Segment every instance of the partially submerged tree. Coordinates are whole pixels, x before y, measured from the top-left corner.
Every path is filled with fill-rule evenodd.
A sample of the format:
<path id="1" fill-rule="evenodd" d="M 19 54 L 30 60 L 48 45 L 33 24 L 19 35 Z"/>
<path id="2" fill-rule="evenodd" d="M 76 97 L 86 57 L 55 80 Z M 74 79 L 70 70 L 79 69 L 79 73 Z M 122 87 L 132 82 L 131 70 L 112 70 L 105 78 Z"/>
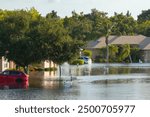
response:
<path id="1" fill-rule="evenodd" d="M 7 59 L 15 62 L 17 66 L 20 66 L 24 68 L 26 73 L 28 70 L 28 65 L 34 62 L 40 61 L 44 59 L 42 56 L 41 51 L 42 53 L 41 47 L 42 46 L 39 40 L 41 39 L 40 32 L 38 31 L 40 27 L 41 23 L 41 19 L 42 19 L 38 13 L 39 12 L 32 12 L 36 10 L 32 10 L 32 9 L 28 11 L 19 10 L 21 11 L 5 11 L 7 12 L 0 24 L 0 28 L 1 48 L 3 48 L 1 56 L 5 56 Z M 38 42 L 39 44 L 40 46 L 38 46 Z M 39 53 L 36 52 L 39 51 Z"/>
<path id="2" fill-rule="evenodd" d="M 47 59 L 50 60 L 59 65 L 60 76 L 61 78 L 61 65 L 65 62 L 67 62 L 73 60 L 74 57 L 79 56 L 79 52 L 80 48 L 78 47 L 83 46 L 83 45 L 82 41 L 73 40 L 71 36 L 69 35 L 68 30 L 65 29 L 63 24 L 61 20 L 51 20 L 51 23 L 50 21 L 48 27 L 47 25 L 48 31 L 46 35 L 48 36 L 47 41 L 47 43 L 51 45 L 49 48 L 46 48 L 47 55 Z"/>
<path id="3" fill-rule="evenodd" d="M 34 63 L 46 60 L 51 60 L 57 64 L 60 65 L 64 63 L 64 62 L 71 61 L 75 56 L 79 54 L 79 47 L 82 46 L 82 41 L 73 40 L 73 39 L 70 35 L 67 29 L 64 28 L 63 20 L 58 17 L 57 17 L 55 12 L 53 12 L 47 15 L 47 18 L 41 17 L 39 13 L 33 8 L 28 11 L 22 11 L 24 10 L 16 11 L 6 11 L 6 15 L 0 20 L 0 47 L 1 51 L 0 55 L 5 57 L 9 60 L 13 61 L 18 65 L 24 68 L 26 73 L 28 70 L 28 65 Z"/>

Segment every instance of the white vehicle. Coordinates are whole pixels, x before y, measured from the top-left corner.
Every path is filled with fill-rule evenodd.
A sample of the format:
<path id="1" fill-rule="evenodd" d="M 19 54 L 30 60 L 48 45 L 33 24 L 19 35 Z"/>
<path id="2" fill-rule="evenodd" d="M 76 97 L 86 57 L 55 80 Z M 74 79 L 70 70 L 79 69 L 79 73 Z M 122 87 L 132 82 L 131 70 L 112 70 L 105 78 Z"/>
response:
<path id="1" fill-rule="evenodd" d="M 80 59 L 84 60 L 84 64 L 91 64 L 92 62 L 91 58 L 90 58 L 86 56 L 81 56 Z"/>

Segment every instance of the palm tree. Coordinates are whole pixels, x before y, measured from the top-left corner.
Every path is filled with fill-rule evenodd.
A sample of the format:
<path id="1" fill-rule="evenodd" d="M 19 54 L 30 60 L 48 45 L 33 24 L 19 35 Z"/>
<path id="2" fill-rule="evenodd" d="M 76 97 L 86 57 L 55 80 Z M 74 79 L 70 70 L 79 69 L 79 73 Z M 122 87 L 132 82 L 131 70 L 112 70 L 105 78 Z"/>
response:
<path id="1" fill-rule="evenodd" d="M 109 24 L 107 24 L 106 29 L 107 30 L 106 33 L 105 37 L 106 51 L 106 63 L 109 63 L 109 40 L 108 40 L 110 35 L 112 31 L 113 26 L 114 28 L 115 23 L 110 26 Z"/>

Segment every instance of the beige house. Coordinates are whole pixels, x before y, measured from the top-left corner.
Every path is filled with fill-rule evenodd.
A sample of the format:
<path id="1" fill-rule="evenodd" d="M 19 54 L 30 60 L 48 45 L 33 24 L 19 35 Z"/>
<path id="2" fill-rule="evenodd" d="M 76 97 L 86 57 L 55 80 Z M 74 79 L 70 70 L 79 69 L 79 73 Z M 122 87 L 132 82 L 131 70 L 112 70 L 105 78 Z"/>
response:
<path id="1" fill-rule="evenodd" d="M 3 57 L 0 59 L 0 72 L 5 70 L 8 69 L 12 69 L 16 67 L 15 63 L 11 61 L 7 62 L 9 61 Z M 51 61 L 43 61 L 45 62 L 41 62 L 40 65 L 41 68 L 47 68 L 52 67 L 56 67 L 58 66 Z"/>
<path id="2" fill-rule="evenodd" d="M 127 36 L 111 36 L 113 35 L 109 36 L 108 41 L 109 45 L 113 44 L 116 45 L 122 45 L 126 44 L 135 45 L 139 47 L 142 53 L 142 58 L 144 62 L 150 62 L 150 37 L 143 36 L 143 35 Z M 105 37 L 101 37 L 97 40 L 91 41 L 87 44 L 86 50 L 87 49 L 91 50 L 93 55 L 92 56 L 93 60 L 99 53 L 99 49 L 103 47 L 106 47 L 105 41 Z"/>
<path id="3" fill-rule="evenodd" d="M 3 70 L 15 68 L 15 66 L 14 62 L 10 61 L 9 63 L 8 60 L 3 57 L 1 57 L 0 62 L 0 71 L 5 71 Z"/>
<path id="4" fill-rule="evenodd" d="M 43 68 L 56 67 L 58 66 L 53 62 L 51 61 L 44 61 L 40 63 L 41 67 Z"/>
<path id="5" fill-rule="evenodd" d="M 42 77 L 45 78 L 51 76 L 51 77 L 55 77 L 57 73 L 55 70 L 53 71 L 45 71 L 37 72 L 33 72 L 29 75 L 36 77 L 34 76 L 38 77 Z M 56 64 L 51 61 L 45 61 L 41 62 L 39 65 L 38 63 L 38 67 L 43 68 L 53 68 L 51 67 L 57 68 L 57 64 Z M 38 74 L 38 75 L 37 76 L 37 74 Z"/>

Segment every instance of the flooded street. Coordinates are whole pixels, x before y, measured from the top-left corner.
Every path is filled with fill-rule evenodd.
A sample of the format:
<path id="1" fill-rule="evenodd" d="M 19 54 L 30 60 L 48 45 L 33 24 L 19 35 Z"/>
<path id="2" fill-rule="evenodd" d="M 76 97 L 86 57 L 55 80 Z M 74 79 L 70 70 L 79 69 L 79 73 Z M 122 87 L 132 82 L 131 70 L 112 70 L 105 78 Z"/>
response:
<path id="1" fill-rule="evenodd" d="M 146 100 L 150 99 L 150 64 L 108 64 L 110 65 L 104 64 L 97 64 L 77 66 L 71 66 L 65 63 L 62 67 L 62 76 L 61 80 L 58 79 L 58 75 L 59 71 L 55 73 L 45 72 L 31 72 L 30 75 L 29 84 L 29 88 L 27 89 L 14 89 L 0 90 L 0 98 L 1 100 L 5 99 L 34 100 L 86 100 L 84 99 L 91 100 L 108 100 L 106 99 L 113 100 L 130 100 L 135 99 Z"/>

